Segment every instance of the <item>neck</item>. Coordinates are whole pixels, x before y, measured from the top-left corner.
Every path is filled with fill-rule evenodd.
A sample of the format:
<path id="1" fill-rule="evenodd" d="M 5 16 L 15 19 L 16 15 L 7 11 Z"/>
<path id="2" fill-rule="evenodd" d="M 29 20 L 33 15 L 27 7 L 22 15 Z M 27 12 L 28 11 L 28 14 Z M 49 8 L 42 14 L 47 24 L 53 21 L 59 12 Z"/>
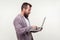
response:
<path id="1" fill-rule="evenodd" d="M 21 10 L 21 15 L 24 16 L 24 12 L 22 11 Z"/>
<path id="2" fill-rule="evenodd" d="M 21 15 L 28 19 L 27 15 L 25 15 L 23 11 L 21 11 Z"/>

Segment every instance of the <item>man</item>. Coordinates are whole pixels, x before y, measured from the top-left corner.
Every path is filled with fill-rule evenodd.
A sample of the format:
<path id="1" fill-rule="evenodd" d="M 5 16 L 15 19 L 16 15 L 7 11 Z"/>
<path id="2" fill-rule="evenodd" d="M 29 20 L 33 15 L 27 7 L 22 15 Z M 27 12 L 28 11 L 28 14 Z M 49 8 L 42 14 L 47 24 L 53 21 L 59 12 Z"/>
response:
<path id="1" fill-rule="evenodd" d="M 33 31 L 38 29 L 38 27 L 36 26 L 32 26 L 30 25 L 28 17 L 30 13 L 32 5 L 26 2 L 24 2 L 21 7 L 21 14 L 20 14 L 15 18 L 14 22 L 13 22 L 15 27 L 18 40 L 33 40 L 32 34 L 30 33 L 35 32 Z M 42 29 L 43 28 L 39 28 L 41 32 Z M 39 31 L 34 31 L 37 32 Z"/>

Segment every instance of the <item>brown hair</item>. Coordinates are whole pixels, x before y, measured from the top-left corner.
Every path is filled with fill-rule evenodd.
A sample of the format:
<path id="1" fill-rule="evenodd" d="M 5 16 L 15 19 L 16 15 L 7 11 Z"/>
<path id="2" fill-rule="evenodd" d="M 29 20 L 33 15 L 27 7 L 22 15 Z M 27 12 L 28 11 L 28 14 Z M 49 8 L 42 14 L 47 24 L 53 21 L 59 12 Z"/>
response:
<path id="1" fill-rule="evenodd" d="M 32 5 L 26 2 L 24 2 L 21 7 L 21 9 L 22 11 L 24 7 L 26 10 L 28 4 L 31 8 L 32 6 Z"/>

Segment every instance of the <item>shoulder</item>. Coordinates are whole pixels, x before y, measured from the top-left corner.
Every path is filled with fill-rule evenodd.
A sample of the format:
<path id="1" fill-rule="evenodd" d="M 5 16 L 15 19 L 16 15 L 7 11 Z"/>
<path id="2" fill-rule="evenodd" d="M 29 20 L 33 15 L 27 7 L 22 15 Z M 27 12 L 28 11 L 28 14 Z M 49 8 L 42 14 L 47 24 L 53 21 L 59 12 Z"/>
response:
<path id="1" fill-rule="evenodd" d="M 15 17 L 14 22 L 21 22 L 22 20 L 22 16 L 19 14 Z"/>

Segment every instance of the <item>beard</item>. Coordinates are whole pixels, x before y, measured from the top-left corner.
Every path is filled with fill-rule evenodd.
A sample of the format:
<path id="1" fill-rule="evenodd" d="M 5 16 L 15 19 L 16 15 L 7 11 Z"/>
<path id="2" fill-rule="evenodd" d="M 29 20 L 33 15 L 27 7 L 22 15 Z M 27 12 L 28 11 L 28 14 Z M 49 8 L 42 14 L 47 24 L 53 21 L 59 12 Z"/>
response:
<path id="1" fill-rule="evenodd" d="M 28 14 L 30 13 L 24 13 L 24 17 L 28 19 L 29 14 L 28 16 Z"/>

